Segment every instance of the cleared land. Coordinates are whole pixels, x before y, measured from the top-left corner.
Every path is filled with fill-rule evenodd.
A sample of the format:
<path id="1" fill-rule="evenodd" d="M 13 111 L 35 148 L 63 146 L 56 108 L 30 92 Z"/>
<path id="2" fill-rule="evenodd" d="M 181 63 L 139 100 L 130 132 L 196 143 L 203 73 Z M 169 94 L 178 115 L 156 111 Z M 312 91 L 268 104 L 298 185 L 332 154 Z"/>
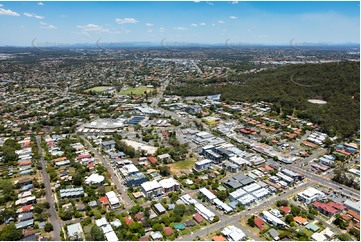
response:
<path id="1" fill-rule="evenodd" d="M 140 95 L 144 94 L 145 90 L 147 92 L 153 91 L 151 90 L 154 90 L 154 88 L 149 88 L 145 86 L 140 86 L 135 88 L 131 88 L 125 89 L 120 91 L 119 94 L 124 95 L 134 94 L 135 95 Z"/>
<path id="2" fill-rule="evenodd" d="M 190 158 L 183 161 L 176 162 L 168 165 L 170 168 L 171 173 L 176 174 L 180 172 L 187 171 L 191 170 L 193 167 L 196 161 L 197 161 L 196 158 Z"/>
<path id="3" fill-rule="evenodd" d="M 93 91 L 96 92 L 101 92 L 106 90 L 112 87 L 110 86 L 98 86 L 85 90 L 85 92 Z"/>

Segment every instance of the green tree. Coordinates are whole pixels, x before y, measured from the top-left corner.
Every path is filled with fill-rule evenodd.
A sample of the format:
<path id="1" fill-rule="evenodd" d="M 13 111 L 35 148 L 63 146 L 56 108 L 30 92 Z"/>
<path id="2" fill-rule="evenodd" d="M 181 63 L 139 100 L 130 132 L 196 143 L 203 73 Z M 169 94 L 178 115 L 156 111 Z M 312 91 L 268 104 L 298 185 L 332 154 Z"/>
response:
<path id="1" fill-rule="evenodd" d="M 351 241 L 351 236 L 349 234 L 345 233 L 335 236 L 342 241 Z"/>
<path id="2" fill-rule="evenodd" d="M 292 205 L 291 208 L 291 212 L 293 216 L 296 216 L 300 214 L 301 210 L 302 209 L 297 206 Z"/>
<path id="3" fill-rule="evenodd" d="M 46 232 L 50 232 L 53 231 L 53 225 L 51 223 L 47 222 L 44 227 L 44 229 Z"/>
<path id="4" fill-rule="evenodd" d="M 17 241 L 21 239 L 22 237 L 22 232 L 21 230 L 17 230 L 15 225 L 14 222 L 9 223 L 11 224 L 5 226 L 0 232 L 0 240 L 3 241 Z"/>
<path id="5" fill-rule="evenodd" d="M 103 232 L 97 225 L 93 225 L 90 232 L 91 234 L 92 239 L 95 241 L 104 241 L 105 239 Z"/>
<path id="6" fill-rule="evenodd" d="M 170 167 L 166 166 L 161 166 L 160 165 L 159 170 L 160 175 L 165 176 L 169 176 L 170 174 Z"/>
<path id="7" fill-rule="evenodd" d="M 290 223 L 294 221 L 294 216 L 290 214 L 286 216 L 285 221 L 286 223 L 290 224 L 292 224 Z"/>
<path id="8" fill-rule="evenodd" d="M 174 214 L 181 216 L 183 216 L 186 210 L 186 206 L 183 204 L 177 204 L 176 206 L 175 204 L 174 210 Z"/>
<path id="9" fill-rule="evenodd" d="M 254 220 L 255 218 L 255 217 L 253 214 L 249 219 L 248 217 L 247 224 L 251 226 L 251 227 L 255 227 L 255 225 L 256 225 Z"/>

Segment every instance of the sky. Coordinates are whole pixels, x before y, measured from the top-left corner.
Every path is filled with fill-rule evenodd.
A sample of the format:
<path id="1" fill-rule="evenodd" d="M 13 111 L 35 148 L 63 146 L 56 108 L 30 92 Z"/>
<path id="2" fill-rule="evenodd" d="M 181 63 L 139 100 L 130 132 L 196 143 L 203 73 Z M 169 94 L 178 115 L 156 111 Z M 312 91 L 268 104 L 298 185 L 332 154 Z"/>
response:
<path id="1" fill-rule="evenodd" d="M 347 2 L 250 2 L 238 1 L 216 2 L 195 1 L 181 2 L 34 2 L 27 1 L 13 2 L 0 1 L 0 46 L 8 45 L 17 46 L 60 46 L 77 43 L 96 43 L 104 46 L 124 42 L 148 42 L 178 46 L 197 44 L 229 44 L 240 45 L 257 44 L 261 45 L 274 44 L 293 44 L 306 45 L 352 43 L 360 43 L 360 5 L 359 1 Z"/>

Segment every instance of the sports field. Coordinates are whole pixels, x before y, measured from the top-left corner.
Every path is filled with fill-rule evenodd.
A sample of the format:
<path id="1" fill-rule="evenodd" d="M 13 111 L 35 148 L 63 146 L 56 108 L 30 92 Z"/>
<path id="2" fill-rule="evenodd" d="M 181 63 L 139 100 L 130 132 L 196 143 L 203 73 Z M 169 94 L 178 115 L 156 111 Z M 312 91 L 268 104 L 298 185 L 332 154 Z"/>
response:
<path id="1" fill-rule="evenodd" d="M 110 86 L 98 86 L 85 90 L 85 92 L 93 91 L 96 92 L 101 92 L 110 88 Z"/>
<path id="2" fill-rule="evenodd" d="M 120 91 L 119 94 L 124 95 L 134 94 L 135 95 L 140 95 L 144 94 L 145 90 L 147 92 L 153 91 L 151 90 L 155 90 L 153 88 L 149 88 L 145 86 L 140 86 L 135 88 L 131 88 L 125 89 Z"/>

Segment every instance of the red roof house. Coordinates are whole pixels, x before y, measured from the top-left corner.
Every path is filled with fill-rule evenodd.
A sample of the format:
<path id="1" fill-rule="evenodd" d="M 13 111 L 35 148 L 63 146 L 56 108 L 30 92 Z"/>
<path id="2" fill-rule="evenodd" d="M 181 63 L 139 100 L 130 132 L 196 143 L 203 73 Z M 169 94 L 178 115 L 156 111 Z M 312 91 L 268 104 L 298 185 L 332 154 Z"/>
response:
<path id="1" fill-rule="evenodd" d="M 153 163 L 154 164 L 158 163 L 157 162 L 156 158 L 152 157 L 153 156 L 148 156 L 147 158 L 149 162 Z"/>
<path id="2" fill-rule="evenodd" d="M 283 206 L 279 207 L 279 211 L 280 209 L 281 211 L 285 212 L 286 215 L 289 214 L 291 209 L 287 206 Z"/>
<path id="3" fill-rule="evenodd" d="M 193 218 L 197 221 L 195 222 L 199 223 L 203 222 L 204 219 L 203 218 L 199 213 L 195 213 L 193 216 Z"/>
<path id="4" fill-rule="evenodd" d="M 254 221 L 256 225 L 261 231 L 265 230 L 266 229 L 262 226 L 265 224 L 263 220 L 258 217 L 256 217 L 255 216 Z"/>
<path id="5" fill-rule="evenodd" d="M 163 230 L 166 235 L 170 235 L 174 233 L 173 229 L 170 227 L 165 227 Z"/>
<path id="6" fill-rule="evenodd" d="M 128 216 L 124 218 L 126 224 L 129 225 L 134 223 L 133 218 L 132 220 L 131 216 Z"/>
<path id="7" fill-rule="evenodd" d="M 107 197 L 105 195 L 104 197 L 100 197 L 99 200 L 100 203 L 104 205 L 109 204 L 109 201 Z"/>

